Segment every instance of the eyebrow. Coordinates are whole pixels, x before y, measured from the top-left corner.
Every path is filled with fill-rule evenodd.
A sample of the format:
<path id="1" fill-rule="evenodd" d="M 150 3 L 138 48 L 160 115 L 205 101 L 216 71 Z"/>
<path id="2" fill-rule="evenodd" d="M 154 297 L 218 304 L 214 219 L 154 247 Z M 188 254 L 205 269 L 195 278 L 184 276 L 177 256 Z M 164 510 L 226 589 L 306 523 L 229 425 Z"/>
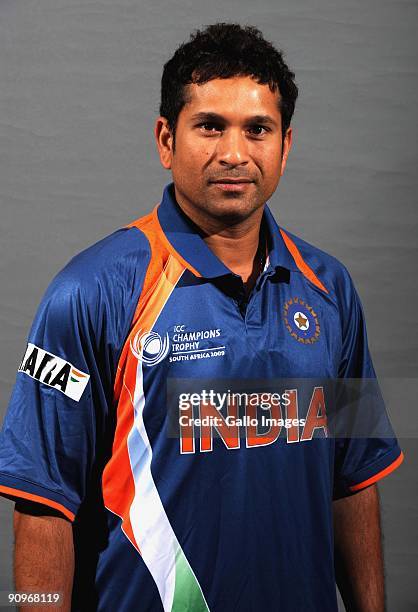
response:
<path id="1" fill-rule="evenodd" d="M 222 115 L 212 112 L 200 112 L 191 116 L 191 121 L 204 121 L 208 122 L 213 121 L 224 123 L 229 123 Z M 277 123 L 271 116 L 267 115 L 255 115 L 247 117 L 245 123 L 246 125 L 258 123 L 267 125 L 271 125 L 277 128 Z"/>

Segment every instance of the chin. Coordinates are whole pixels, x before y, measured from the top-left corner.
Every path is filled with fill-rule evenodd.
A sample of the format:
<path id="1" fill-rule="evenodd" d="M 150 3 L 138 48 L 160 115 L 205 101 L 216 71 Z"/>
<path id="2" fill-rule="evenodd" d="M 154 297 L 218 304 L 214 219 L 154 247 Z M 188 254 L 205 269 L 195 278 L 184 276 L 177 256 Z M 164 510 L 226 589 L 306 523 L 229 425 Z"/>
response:
<path id="1" fill-rule="evenodd" d="M 248 218 L 258 207 L 251 206 L 239 205 L 239 200 L 236 200 L 235 204 L 230 200 L 224 203 L 220 203 L 214 207 L 211 207 L 208 212 L 216 219 L 221 220 L 229 225 L 241 222 Z"/>

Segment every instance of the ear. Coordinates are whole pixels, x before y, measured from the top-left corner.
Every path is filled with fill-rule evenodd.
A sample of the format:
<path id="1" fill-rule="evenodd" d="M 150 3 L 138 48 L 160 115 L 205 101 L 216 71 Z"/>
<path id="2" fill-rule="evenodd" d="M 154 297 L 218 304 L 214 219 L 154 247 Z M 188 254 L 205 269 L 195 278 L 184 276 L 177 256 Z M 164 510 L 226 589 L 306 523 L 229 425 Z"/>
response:
<path id="1" fill-rule="evenodd" d="M 291 148 L 292 142 L 292 129 L 293 128 L 289 127 L 286 132 L 283 142 L 283 145 L 282 158 L 280 176 L 282 176 L 284 172 L 286 165 L 287 159 Z"/>
<path id="2" fill-rule="evenodd" d="M 173 137 L 168 125 L 168 121 L 165 117 L 159 116 L 156 121 L 154 131 L 159 155 L 162 166 L 166 169 L 171 169 L 172 155 L 173 155 L 172 148 Z"/>

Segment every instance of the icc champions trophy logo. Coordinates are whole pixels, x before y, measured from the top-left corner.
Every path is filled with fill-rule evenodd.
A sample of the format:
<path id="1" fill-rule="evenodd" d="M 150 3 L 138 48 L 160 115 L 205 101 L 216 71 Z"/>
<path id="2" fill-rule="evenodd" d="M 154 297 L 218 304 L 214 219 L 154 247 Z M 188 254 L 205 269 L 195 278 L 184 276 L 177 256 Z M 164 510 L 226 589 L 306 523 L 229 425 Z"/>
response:
<path id="1" fill-rule="evenodd" d="M 140 330 L 130 342 L 131 351 L 135 357 L 146 365 L 150 366 L 155 365 L 163 360 L 167 356 L 169 349 L 169 337 L 167 332 L 163 339 L 157 332 L 152 331 L 143 333 Z"/>

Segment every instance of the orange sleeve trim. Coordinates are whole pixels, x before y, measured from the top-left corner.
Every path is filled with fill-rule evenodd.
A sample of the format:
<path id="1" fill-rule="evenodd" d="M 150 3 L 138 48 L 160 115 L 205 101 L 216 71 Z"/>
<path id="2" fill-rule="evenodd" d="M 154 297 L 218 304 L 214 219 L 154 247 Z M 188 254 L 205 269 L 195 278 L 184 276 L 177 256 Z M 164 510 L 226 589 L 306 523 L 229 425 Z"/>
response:
<path id="1" fill-rule="evenodd" d="M 316 286 L 326 293 L 330 293 L 328 291 L 318 278 L 314 272 L 303 259 L 298 249 L 294 243 L 290 238 L 284 231 L 285 230 L 280 229 L 280 232 L 286 245 L 292 256 L 297 266 L 304 276 L 309 280 Z"/>
<path id="2" fill-rule="evenodd" d="M 404 457 L 402 450 L 397 459 L 392 462 L 389 466 L 380 471 L 376 474 L 370 478 L 360 483 L 353 485 L 349 487 L 350 491 L 356 491 L 366 487 L 383 478 L 392 472 L 398 467 L 400 466 L 403 461 Z"/>
<path id="3" fill-rule="evenodd" d="M 75 518 L 75 514 L 70 511 L 66 507 L 59 503 L 35 494 L 28 493 L 24 491 L 1 485 L 0 486 L 0 492 L 9 495 L 26 499 L 32 501 L 36 502 L 41 503 L 48 506 L 60 511 L 69 519 L 73 522 Z"/>

